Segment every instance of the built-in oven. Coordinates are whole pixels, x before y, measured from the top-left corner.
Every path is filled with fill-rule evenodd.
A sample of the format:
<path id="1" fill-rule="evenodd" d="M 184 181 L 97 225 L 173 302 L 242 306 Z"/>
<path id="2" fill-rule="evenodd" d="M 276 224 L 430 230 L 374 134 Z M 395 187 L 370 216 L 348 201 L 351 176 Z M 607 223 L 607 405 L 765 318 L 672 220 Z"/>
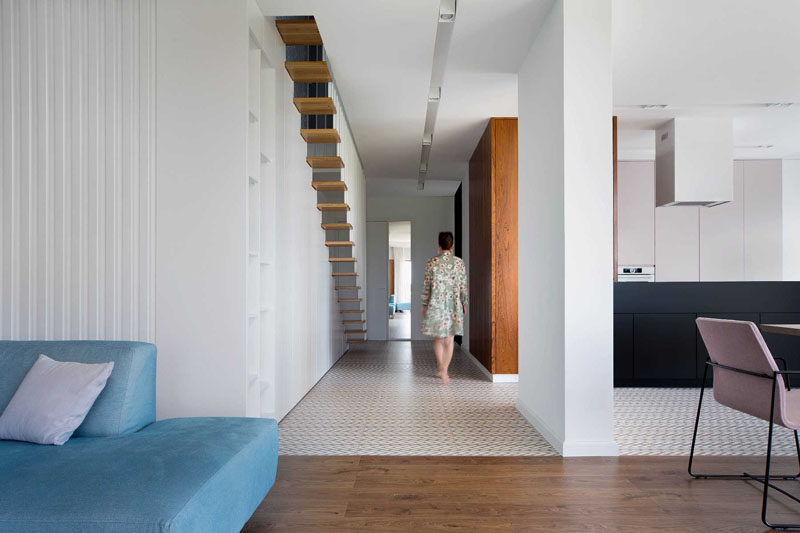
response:
<path id="1" fill-rule="evenodd" d="M 629 266 L 618 266 L 617 278 L 619 282 L 655 282 L 655 269 L 654 265 L 631 265 Z"/>

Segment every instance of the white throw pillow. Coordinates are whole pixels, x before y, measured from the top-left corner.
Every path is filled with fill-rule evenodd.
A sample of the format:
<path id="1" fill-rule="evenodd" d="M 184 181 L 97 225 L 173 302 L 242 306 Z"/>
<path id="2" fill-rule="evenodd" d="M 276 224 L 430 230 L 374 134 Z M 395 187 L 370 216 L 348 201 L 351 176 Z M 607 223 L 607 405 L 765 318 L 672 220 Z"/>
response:
<path id="1" fill-rule="evenodd" d="M 63 445 L 83 421 L 99 394 L 104 388 L 115 362 L 95 364 L 56 361 L 44 355 L 40 355 L 19 386 L 0 418 L 0 439 L 32 442 L 40 444 Z"/>

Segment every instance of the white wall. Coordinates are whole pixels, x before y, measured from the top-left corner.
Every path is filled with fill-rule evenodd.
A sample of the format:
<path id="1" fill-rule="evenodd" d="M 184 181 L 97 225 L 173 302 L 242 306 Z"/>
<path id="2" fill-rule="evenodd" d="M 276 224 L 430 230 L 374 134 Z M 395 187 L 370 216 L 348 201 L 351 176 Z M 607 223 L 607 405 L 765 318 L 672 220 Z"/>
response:
<path id="1" fill-rule="evenodd" d="M 454 231 L 454 208 L 453 197 L 394 196 L 392 197 L 367 197 L 367 221 L 411 221 L 411 257 L 412 261 L 411 312 L 411 330 L 412 340 L 421 340 L 430 339 L 421 334 L 421 321 L 419 308 L 426 260 L 438 253 L 438 232 L 443 231 Z M 368 302 L 368 306 L 379 305 L 386 306 L 387 302 Z M 371 284 L 374 280 L 368 279 L 366 283 Z"/>
<path id="2" fill-rule="evenodd" d="M 655 221 L 655 198 L 654 165 L 652 161 L 619 161 L 618 166 L 618 234 L 625 237 L 618 240 L 618 260 L 620 265 L 655 265 L 654 227 Z"/>
<path id="3" fill-rule="evenodd" d="M 613 439 L 613 326 L 612 264 L 613 254 L 611 136 L 612 105 L 611 90 L 611 2 L 605 1 L 586 3 L 575 0 L 555 0 L 519 72 L 519 272 L 519 325 L 526 341 L 520 344 L 519 394 L 518 408 L 563 455 L 616 455 L 617 449 Z"/>
<path id="4" fill-rule="evenodd" d="M 660 207 L 655 209 L 655 227 L 654 236 L 656 281 L 714 281 L 781 280 L 784 257 L 789 257 L 800 245 L 782 235 L 786 231 L 792 232 L 792 214 L 800 209 L 793 201 L 791 186 L 788 195 L 782 192 L 784 180 L 781 160 L 741 160 L 733 162 L 733 184 L 734 198 L 732 202 L 708 208 L 690 207 Z M 646 233 L 635 229 L 649 225 L 652 211 L 649 201 L 640 193 L 654 181 L 653 163 L 648 161 L 624 162 L 619 162 L 620 211 L 619 216 L 620 264 L 648 264 Z"/>
<path id="5" fill-rule="evenodd" d="M 203 415 L 243 416 L 245 412 L 245 351 L 246 185 L 248 37 L 246 2 L 219 2 L 215 0 L 174 0 L 157 2 L 157 185 L 156 341 L 158 349 L 157 413 L 159 417 Z"/>
<path id="6" fill-rule="evenodd" d="M 744 238 L 745 260 L 745 279 L 749 281 L 770 280 L 779 280 L 783 279 L 782 268 L 782 199 L 782 173 L 780 160 L 744 161 Z"/>
<path id="7" fill-rule="evenodd" d="M 699 281 L 720 281 L 743 280 L 745 271 L 744 210 L 744 165 L 739 162 L 733 162 L 733 200 L 728 203 L 715 206 L 711 208 L 698 208 L 699 224 Z"/>
<path id="8" fill-rule="evenodd" d="M 783 244 L 783 279 L 789 281 L 800 281 L 800 160 L 782 160 L 782 212 Z"/>
<path id="9" fill-rule="evenodd" d="M 133 0 L 122 3 L 88 2 L 1 2 L 0 13 L 0 120 L 2 124 L 0 146 L 0 339 L 119 339 L 152 340 L 154 335 L 154 121 L 155 65 L 152 54 L 155 44 L 155 0 Z"/>
<path id="10" fill-rule="evenodd" d="M 700 269 L 699 258 L 699 220 L 698 207 L 686 206 L 676 206 L 674 207 L 656 207 L 655 212 L 655 261 L 656 281 L 698 281 Z"/>

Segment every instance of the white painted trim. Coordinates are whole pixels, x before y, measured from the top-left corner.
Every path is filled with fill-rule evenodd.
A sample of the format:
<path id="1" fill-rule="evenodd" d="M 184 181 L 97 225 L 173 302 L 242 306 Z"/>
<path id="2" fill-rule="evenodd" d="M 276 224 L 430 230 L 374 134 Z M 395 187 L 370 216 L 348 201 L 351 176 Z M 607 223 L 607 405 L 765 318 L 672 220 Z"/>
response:
<path id="1" fill-rule="evenodd" d="M 523 416 L 550 444 L 556 451 L 560 455 L 562 455 L 563 447 L 563 442 L 548 425 L 522 403 L 518 401 L 516 405 L 517 409 Z"/>
<path id="2" fill-rule="evenodd" d="M 489 381 L 500 383 L 515 383 L 519 381 L 519 374 L 493 374 L 486 369 L 470 352 L 462 347 L 461 350 L 477 367 Z"/>
<path id="3" fill-rule="evenodd" d="M 586 441 L 573 439 L 564 441 L 561 454 L 565 457 L 615 457 L 619 455 L 619 449 L 617 444 L 614 440 L 606 441 Z"/>
<path id="4" fill-rule="evenodd" d="M 563 440 L 556 436 L 555 432 L 542 420 L 522 403 L 518 402 L 516 406 L 518 410 L 526 419 L 551 445 L 562 457 L 614 457 L 619 455 L 619 449 L 616 441 L 601 441 Z"/>
<path id="5" fill-rule="evenodd" d="M 517 383 L 519 380 L 519 374 L 492 374 L 492 381 L 498 383 Z"/>

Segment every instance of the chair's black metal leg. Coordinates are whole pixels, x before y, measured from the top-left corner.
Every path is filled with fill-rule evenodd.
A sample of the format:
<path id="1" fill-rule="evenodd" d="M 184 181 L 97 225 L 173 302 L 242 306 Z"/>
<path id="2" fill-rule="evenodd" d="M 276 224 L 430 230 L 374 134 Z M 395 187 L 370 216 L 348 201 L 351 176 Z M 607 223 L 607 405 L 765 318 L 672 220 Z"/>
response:
<path id="1" fill-rule="evenodd" d="M 695 478 L 701 478 L 706 476 L 693 474 L 692 467 L 697 435 L 700 417 L 708 370 L 708 365 L 704 365 L 703 379 L 701 384 L 701 388 L 696 417 L 692 439 L 689 459 L 688 470 L 689 475 Z"/>
<path id="2" fill-rule="evenodd" d="M 762 482 L 764 477 L 747 474 L 702 474 L 694 473 L 692 469 L 693 462 L 700 417 L 709 365 L 705 365 L 703 377 L 692 439 L 688 468 L 689 475 L 698 479 L 717 479 L 740 480 L 750 479 Z M 792 480 L 800 478 L 800 473 L 789 475 L 771 475 L 771 479 Z M 798 438 L 797 431 L 795 431 L 795 442 L 798 453 L 798 467 L 800 470 L 800 441 Z"/>
<path id="3" fill-rule="evenodd" d="M 775 529 L 800 529 L 800 524 L 773 524 L 768 521 L 767 516 L 768 494 L 769 487 L 775 489 L 788 496 L 795 501 L 800 502 L 797 498 L 770 483 L 770 474 L 774 418 L 775 398 L 777 386 L 777 373 L 773 380 L 773 386 L 771 402 L 767 449 L 767 454 L 765 464 L 765 472 L 763 481 L 764 489 L 762 503 L 762 522 L 768 527 Z"/>

